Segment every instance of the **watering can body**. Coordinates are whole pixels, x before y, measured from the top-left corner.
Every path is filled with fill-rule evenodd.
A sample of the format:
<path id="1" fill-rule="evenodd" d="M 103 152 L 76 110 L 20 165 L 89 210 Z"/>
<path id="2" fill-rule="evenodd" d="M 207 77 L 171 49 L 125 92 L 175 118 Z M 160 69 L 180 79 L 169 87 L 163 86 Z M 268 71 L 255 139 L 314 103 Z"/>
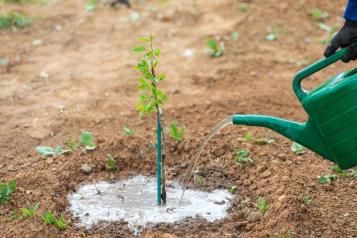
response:
<path id="1" fill-rule="evenodd" d="M 347 169 L 357 165 L 357 68 L 338 74 L 313 90 L 309 92 L 302 89 L 301 82 L 308 77 L 342 58 L 346 53 L 346 49 L 342 49 L 330 57 L 322 59 L 309 66 L 297 73 L 293 81 L 293 88 L 295 93 L 309 117 L 305 123 L 300 123 L 274 117 L 259 115 L 234 115 L 232 118 L 233 123 L 254 126 L 267 127 L 301 144 L 327 159 L 338 165 L 342 169 Z"/>

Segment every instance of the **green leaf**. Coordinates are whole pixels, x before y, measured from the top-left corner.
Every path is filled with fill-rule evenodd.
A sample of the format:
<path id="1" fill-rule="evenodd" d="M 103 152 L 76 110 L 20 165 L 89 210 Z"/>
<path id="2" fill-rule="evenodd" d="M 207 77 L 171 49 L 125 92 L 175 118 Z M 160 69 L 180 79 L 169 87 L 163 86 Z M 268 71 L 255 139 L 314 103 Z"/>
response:
<path id="1" fill-rule="evenodd" d="M 122 131 L 123 134 L 129 137 L 134 136 L 135 135 L 135 131 L 133 129 L 126 127 L 124 127 Z"/>
<path id="2" fill-rule="evenodd" d="M 254 162 L 250 157 L 250 152 L 248 150 L 242 149 L 237 149 L 236 152 L 235 160 L 236 164 L 240 165 L 248 163 L 252 163 Z"/>
<path id="3" fill-rule="evenodd" d="M 180 142 L 182 141 L 184 137 L 185 131 L 184 127 L 179 127 L 176 121 L 172 121 L 169 127 L 169 133 L 170 137 L 178 142 Z"/>
<path id="4" fill-rule="evenodd" d="M 113 172 L 117 170 L 117 163 L 110 154 L 109 156 L 108 154 L 107 161 L 107 167 L 110 172 Z"/>
<path id="5" fill-rule="evenodd" d="M 94 142 L 94 137 L 91 133 L 87 131 L 83 131 L 80 136 L 80 142 L 85 146 L 86 150 L 95 150 L 96 146 Z"/>
<path id="6" fill-rule="evenodd" d="M 55 150 L 51 147 L 43 146 L 39 146 L 35 148 L 37 149 L 36 150 L 40 155 L 49 156 L 55 155 Z"/>
<path id="7" fill-rule="evenodd" d="M 144 43 L 149 42 L 151 41 L 149 37 L 143 36 L 145 37 L 139 37 L 138 40 L 139 41 Z"/>
<path id="8" fill-rule="evenodd" d="M 17 185 L 16 186 L 16 181 L 11 181 L 6 184 L 7 183 L 1 183 L 0 181 L 0 204 L 6 204 L 10 201 L 11 195 L 15 190 Z"/>
<path id="9" fill-rule="evenodd" d="M 291 151 L 296 154 L 299 155 L 301 155 L 305 153 L 306 152 L 304 147 L 301 145 L 295 142 L 293 142 L 291 146 Z"/>
<path id="10" fill-rule="evenodd" d="M 338 177 L 335 175 L 323 175 L 325 176 L 320 176 L 319 180 L 320 184 L 328 184 L 330 183 Z"/>
<path id="11" fill-rule="evenodd" d="M 237 32 L 232 32 L 231 34 L 231 38 L 233 41 L 237 41 L 239 37 L 239 33 Z"/>
<path id="12" fill-rule="evenodd" d="M 278 35 L 275 33 L 270 33 L 266 35 L 264 39 L 267 41 L 274 41 L 278 39 Z"/>
<path id="13" fill-rule="evenodd" d="M 254 139 L 253 133 L 250 131 L 249 131 L 245 134 L 244 138 L 248 141 L 253 141 Z"/>
<path id="14" fill-rule="evenodd" d="M 144 46 L 138 46 L 132 49 L 134 51 L 132 52 L 139 53 L 146 51 L 146 47 Z"/>
<path id="15" fill-rule="evenodd" d="M 317 23 L 320 29 L 325 31 L 329 33 L 333 32 L 334 30 L 334 28 L 326 24 L 322 23 Z"/>
<path id="16" fill-rule="evenodd" d="M 39 146 L 35 148 L 37 149 L 36 150 L 39 154 L 47 157 L 48 156 L 56 156 L 67 153 L 71 152 L 71 150 L 68 150 L 64 149 L 60 146 L 58 146 L 55 148 L 44 146 Z"/>
<path id="17" fill-rule="evenodd" d="M 160 48 L 159 50 L 158 48 L 154 50 L 154 55 L 158 57 L 160 56 Z"/>
<path id="18" fill-rule="evenodd" d="M 257 202 L 257 206 L 259 210 L 263 215 L 269 210 L 270 206 L 267 202 L 264 197 L 259 197 Z"/>

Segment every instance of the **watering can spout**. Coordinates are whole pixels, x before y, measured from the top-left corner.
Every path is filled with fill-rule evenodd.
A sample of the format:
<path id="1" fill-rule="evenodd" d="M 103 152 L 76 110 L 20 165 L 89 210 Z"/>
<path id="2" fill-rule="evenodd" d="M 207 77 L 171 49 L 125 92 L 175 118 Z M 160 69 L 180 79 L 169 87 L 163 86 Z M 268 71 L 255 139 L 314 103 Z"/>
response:
<path id="1" fill-rule="evenodd" d="M 268 116 L 262 115 L 233 115 L 232 120 L 233 124 L 238 125 L 242 125 L 263 127 L 268 128 L 308 148 L 317 153 L 321 155 L 325 158 L 333 162 L 334 161 L 323 141 L 323 138 L 322 138 L 314 125 L 312 125 L 313 122 L 308 121 L 304 123 L 300 123 L 287 120 L 275 117 Z"/>

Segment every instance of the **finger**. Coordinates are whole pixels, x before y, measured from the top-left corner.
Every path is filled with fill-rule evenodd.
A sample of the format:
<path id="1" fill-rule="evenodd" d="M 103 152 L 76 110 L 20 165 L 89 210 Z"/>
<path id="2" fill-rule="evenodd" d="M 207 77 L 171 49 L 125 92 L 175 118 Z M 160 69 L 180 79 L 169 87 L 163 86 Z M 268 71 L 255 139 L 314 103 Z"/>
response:
<path id="1" fill-rule="evenodd" d="M 332 41 L 331 43 L 326 49 L 323 56 L 328 57 L 334 54 L 341 45 L 340 42 L 340 37 L 337 35 Z"/>
<path id="2" fill-rule="evenodd" d="M 344 55 L 341 59 L 342 62 L 347 63 L 351 60 L 349 56 L 348 55 L 347 53 L 346 55 Z"/>

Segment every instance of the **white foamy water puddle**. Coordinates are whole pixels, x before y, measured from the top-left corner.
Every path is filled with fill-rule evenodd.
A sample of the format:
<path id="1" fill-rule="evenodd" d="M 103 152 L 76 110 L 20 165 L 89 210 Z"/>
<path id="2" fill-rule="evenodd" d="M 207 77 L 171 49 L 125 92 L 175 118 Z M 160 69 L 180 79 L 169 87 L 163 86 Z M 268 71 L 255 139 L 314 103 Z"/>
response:
<path id="1" fill-rule="evenodd" d="M 204 192 L 187 189 L 183 200 L 179 207 L 178 205 L 182 191 L 177 184 L 173 183 L 167 187 L 167 205 L 164 207 L 157 206 L 156 199 L 156 179 L 142 176 L 137 176 L 127 180 L 119 181 L 115 183 L 99 182 L 82 186 L 77 192 L 69 195 L 70 210 L 75 217 L 79 218 L 78 226 L 89 228 L 101 221 L 107 222 L 124 221 L 128 222 L 128 226 L 136 233 L 146 226 L 161 223 L 173 223 L 189 217 L 195 218 L 196 216 L 204 218 L 209 222 L 226 217 L 228 208 L 230 207 L 231 194 L 224 190 L 215 190 L 211 192 Z"/>

